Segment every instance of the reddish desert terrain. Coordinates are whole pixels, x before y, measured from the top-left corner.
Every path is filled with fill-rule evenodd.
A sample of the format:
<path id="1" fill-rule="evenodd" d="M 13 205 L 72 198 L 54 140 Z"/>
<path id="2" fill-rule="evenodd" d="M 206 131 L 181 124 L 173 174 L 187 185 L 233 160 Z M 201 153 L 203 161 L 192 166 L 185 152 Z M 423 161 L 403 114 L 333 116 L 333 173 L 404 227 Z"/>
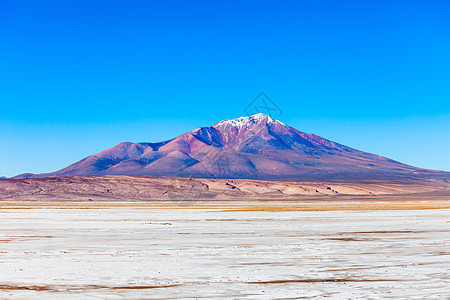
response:
<path id="1" fill-rule="evenodd" d="M 60 177 L 0 179 L 0 201 L 5 202 L 25 201 L 58 202 L 146 202 L 173 203 L 199 201 L 214 202 L 229 201 L 233 200 L 241 202 L 256 201 L 284 201 L 289 202 L 319 200 L 339 201 L 356 200 L 366 201 L 371 200 L 450 200 L 450 184 L 440 181 L 368 182 L 357 182 L 351 183 L 327 182 L 270 181 L 239 179 L 210 179 L 165 177 L 109 176 L 99 177 Z"/>

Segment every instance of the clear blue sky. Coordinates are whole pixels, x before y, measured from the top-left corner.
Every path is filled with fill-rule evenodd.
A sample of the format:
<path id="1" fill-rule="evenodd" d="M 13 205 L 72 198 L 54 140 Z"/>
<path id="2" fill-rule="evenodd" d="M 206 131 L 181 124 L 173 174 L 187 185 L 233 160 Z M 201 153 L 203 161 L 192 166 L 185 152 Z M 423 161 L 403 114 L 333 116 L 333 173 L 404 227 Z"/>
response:
<path id="1" fill-rule="evenodd" d="M 261 90 L 265 91 L 283 111 L 280 120 L 302 131 L 314 133 L 355 148 L 385 156 L 416 166 L 450 171 L 450 2 L 445 0 L 401 1 L 99 1 L 92 0 L 39 1 L 0 0 L 0 175 L 11 176 L 26 172 L 36 173 L 53 171 L 123 141 L 137 142 L 166 140 L 197 127 L 211 125 L 220 120 L 244 115 L 243 109 Z"/>

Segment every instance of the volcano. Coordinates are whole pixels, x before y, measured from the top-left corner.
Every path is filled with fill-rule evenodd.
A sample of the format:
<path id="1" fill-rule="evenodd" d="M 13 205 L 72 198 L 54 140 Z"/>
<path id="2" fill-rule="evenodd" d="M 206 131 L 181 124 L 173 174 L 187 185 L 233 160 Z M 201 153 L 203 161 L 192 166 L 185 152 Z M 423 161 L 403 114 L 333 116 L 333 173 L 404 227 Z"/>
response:
<path id="1" fill-rule="evenodd" d="M 383 157 L 354 149 L 310 133 L 301 132 L 267 115 L 259 113 L 251 116 L 222 121 L 212 126 L 198 128 L 170 140 L 154 143 L 139 143 L 123 142 L 111 148 L 85 158 L 65 168 L 55 172 L 42 174 L 24 174 L 19 177 L 82 176 L 123 175 L 144 176 L 171 176 L 205 178 L 285 179 L 312 180 L 378 180 L 449 177 L 449 173 L 423 169 L 411 166 Z"/>

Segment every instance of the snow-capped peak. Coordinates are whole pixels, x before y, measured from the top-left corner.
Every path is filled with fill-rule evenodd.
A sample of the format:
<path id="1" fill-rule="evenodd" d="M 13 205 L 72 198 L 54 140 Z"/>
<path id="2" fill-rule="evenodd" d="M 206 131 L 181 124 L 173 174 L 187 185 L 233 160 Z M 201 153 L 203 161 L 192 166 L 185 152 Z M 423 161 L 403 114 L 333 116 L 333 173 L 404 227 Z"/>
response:
<path id="1" fill-rule="evenodd" d="M 285 126 L 285 124 L 277 120 L 275 120 L 269 116 L 262 113 L 258 113 L 247 117 L 243 117 L 243 116 L 233 119 L 229 120 L 227 119 L 220 122 L 215 125 L 214 127 L 226 127 L 230 126 L 238 129 L 239 130 L 242 128 L 248 128 L 259 123 L 267 118 L 267 124 L 277 123 Z"/>

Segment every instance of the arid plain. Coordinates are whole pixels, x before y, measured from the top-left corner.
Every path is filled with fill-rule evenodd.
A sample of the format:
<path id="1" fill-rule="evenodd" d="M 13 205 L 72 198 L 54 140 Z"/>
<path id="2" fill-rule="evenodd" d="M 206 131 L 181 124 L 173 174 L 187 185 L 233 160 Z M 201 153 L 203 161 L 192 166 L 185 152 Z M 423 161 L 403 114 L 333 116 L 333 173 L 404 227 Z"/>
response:
<path id="1" fill-rule="evenodd" d="M 448 299 L 450 279 L 450 209 L 412 210 L 340 211 L 271 211 L 235 209 L 228 207 L 179 207 L 175 208 L 123 207 L 78 207 L 53 204 L 53 207 L 32 206 L 24 207 L 3 206 L 0 210 L 2 225 L 0 240 L 0 299 L 181 299 L 217 298 L 228 299 L 284 299 L 319 298 L 352 299 L 357 298 Z"/>
<path id="2" fill-rule="evenodd" d="M 0 297 L 8 299 L 114 299 L 233 298 L 248 299 L 351 298 L 370 298 L 447 299 L 450 268 L 450 200 L 449 185 L 444 181 L 418 181 L 357 183 L 274 181 L 117 176 L 95 177 L 22 178 L 0 180 L 0 212 L 2 223 L 0 242 Z"/>

